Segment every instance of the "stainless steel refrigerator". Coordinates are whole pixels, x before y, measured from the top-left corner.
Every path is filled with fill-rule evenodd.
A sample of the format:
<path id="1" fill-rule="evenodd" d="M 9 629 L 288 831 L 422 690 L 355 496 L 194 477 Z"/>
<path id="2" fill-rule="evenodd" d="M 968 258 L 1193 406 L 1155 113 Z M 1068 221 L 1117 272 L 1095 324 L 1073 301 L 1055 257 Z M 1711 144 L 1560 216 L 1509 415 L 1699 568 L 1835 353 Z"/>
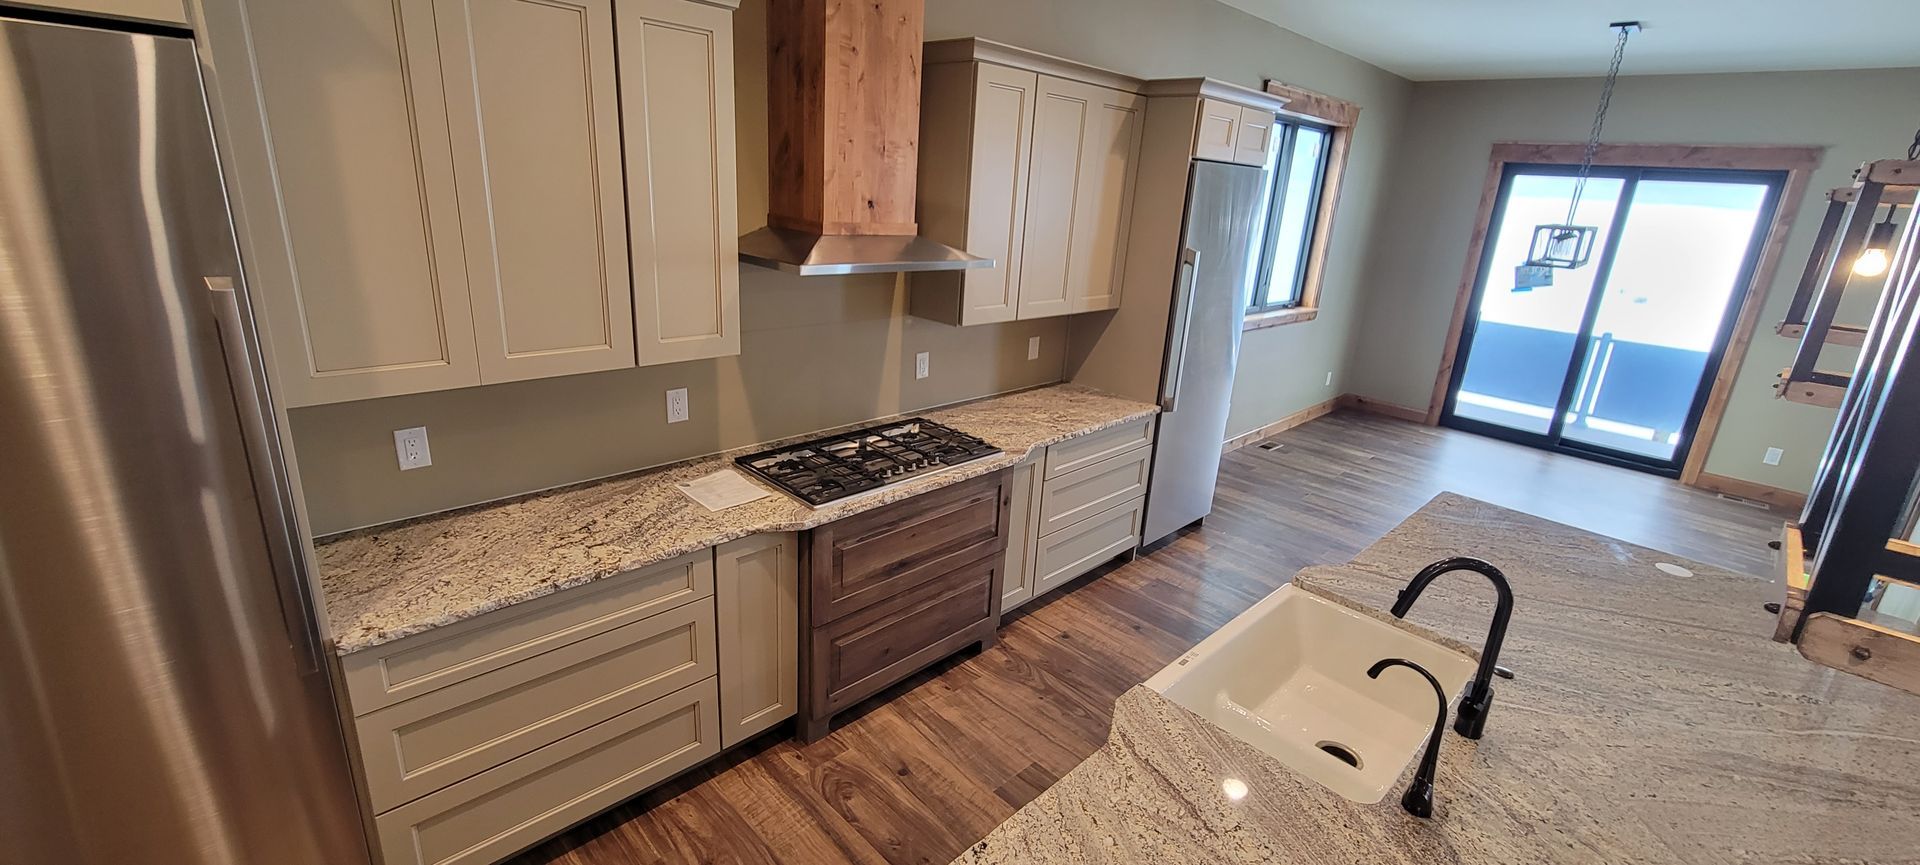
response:
<path id="1" fill-rule="evenodd" d="M 1257 242 L 1254 232 L 1264 172 L 1256 167 L 1194 160 L 1190 169 L 1180 252 L 1159 392 L 1161 408 L 1141 545 L 1150 545 L 1205 517 L 1211 510 L 1225 435 L 1252 259 Z"/>
<path id="2" fill-rule="evenodd" d="M 240 272 L 193 44 L 190 39 L 0 18 L 0 474 L 0 833 L 6 862 L 198 865 L 335 865 L 370 861 L 300 560 L 281 457 Z"/>

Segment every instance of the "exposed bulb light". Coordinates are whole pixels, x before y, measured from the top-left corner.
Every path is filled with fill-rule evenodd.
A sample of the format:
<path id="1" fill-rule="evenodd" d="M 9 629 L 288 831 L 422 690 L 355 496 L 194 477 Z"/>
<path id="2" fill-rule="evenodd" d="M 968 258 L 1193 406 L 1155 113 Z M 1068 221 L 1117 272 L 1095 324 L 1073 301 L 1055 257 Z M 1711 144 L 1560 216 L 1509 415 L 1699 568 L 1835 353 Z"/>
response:
<path id="1" fill-rule="evenodd" d="M 1893 240 L 1896 227 L 1893 222 L 1894 207 L 1890 205 L 1884 220 L 1874 225 L 1869 235 L 1865 248 L 1856 259 L 1851 269 L 1855 275 L 1869 278 L 1880 276 L 1888 270 L 1889 264 L 1888 250 Z"/>
<path id="2" fill-rule="evenodd" d="M 1853 265 L 1852 272 L 1856 275 L 1864 277 L 1876 277 L 1885 273 L 1889 265 L 1889 259 L 1886 250 L 1878 248 L 1868 248 L 1859 255 Z"/>

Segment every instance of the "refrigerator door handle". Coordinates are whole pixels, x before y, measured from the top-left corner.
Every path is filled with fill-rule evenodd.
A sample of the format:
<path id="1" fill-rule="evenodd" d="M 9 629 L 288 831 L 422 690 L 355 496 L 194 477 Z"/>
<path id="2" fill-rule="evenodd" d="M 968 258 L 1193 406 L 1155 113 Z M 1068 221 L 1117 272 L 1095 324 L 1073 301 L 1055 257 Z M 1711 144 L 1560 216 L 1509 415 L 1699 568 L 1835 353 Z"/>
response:
<path id="1" fill-rule="evenodd" d="M 261 401 L 260 377 L 256 365 L 257 355 L 232 277 L 216 276 L 204 278 L 231 387 L 243 430 L 248 461 L 254 476 L 255 497 L 269 536 L 267 541 L 273 558 L 274 582 L 279 596 L 285 628 L 303 675 L 321 671 L 320 640 L 312 621 L 314 606 L 300 564 L 303 560 L 292 515 L 291 504 L 280 495 L 286 484 L 278 483 L 278 438 L 266 406 Z"/>
<path id="2" fill-rule="evenodd" d="M 1165 363 L 1160 388 L 1159 401 L 1162 412 L 1171 412 L 1176 409 L 1191 324 L 1193 301 L 1193 289 L 1197 275 L 1199 251 L 1190 247 L 1182 247 L 1173 306 L 1175 316 L 1169 329 Z"/>

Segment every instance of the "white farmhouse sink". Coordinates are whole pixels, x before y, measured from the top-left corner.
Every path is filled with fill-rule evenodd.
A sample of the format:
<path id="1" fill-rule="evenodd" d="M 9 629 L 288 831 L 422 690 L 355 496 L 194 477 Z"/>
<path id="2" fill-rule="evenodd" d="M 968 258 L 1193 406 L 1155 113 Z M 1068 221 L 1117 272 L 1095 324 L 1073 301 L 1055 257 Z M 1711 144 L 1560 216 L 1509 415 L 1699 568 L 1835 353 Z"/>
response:
<path id="1" fill-rule="evenodd" d="M 1477 663 L 1464 654 L 1288 584 L 1269 595 L 1148 680 L 1146 685 L 1349 800 L 1369 804 L 1381 801 L 1412 759 L 1418 758 L 1432 729 L 1438 705 L 1432 687 L 1415 672 L 1398 666 L 1386 669 L 1377 680 L 1368 678 L 1367 669 L 1382 658 L 1406 658 L 1428 669 L 1447 690 L 1450 701 L 1470 681 Z"/>

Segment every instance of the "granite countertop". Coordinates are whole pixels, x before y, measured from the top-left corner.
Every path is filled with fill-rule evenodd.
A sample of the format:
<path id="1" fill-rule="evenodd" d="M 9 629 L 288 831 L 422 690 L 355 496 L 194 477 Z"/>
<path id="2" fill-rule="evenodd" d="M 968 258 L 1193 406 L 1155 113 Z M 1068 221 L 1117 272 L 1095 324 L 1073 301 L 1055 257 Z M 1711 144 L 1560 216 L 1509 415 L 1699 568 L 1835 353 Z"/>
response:
<path id="1" fill-rule="evenodd" d="M 1033 449 L 1151 415 L 1158 407 L 1074 385 L 1055 385 L 913 414 L 971 433 L 1002 449 L 1003 453 L 847 501 L 814 509 L 782 493 L 716 512 L 688 499 L 675 485 L 732 465 L 732 456 L 821 435 L 814 433 L 608 479 L 333 536 L 316 541 L 319 580 L 337 653 L 344 655 L 758 532 L 803 530 L 1014 465 Z"/>
<path id="2" fill-rule="evenodd" d="M 1346 566 L 1308 568 L 1295 578 L 1300 587 L 1384 609 L 1414 569 L 1447 554 L 1479 555 L 1504 568 L 1516 592 L 1516 608 L 1501 661 L 1518 672 L 1515 681 L 1498 680 L 1486 737 L 1476 743 L 1447 733 L 1437 775 L 1435 816 L 1426 822 L 1407 815 L 1397 804 L 1412 767 L 1381 803 L 1361 806 L 1335 795 L 1143 686 L 1119 699 L 1108 744 L 956 860 L 967 863 L 1191 862 L 1442 863 L 1920 863 L 1920 765 L 1920 698 L 1817 665 L 1770 639 L 1772 618 L 1760 606 L 1778 595 L 1772 584 L 1454 495 L 1444 493 Z M 1438 579 L 1414 607 L 1413 621 L 1478 646 L 1491 616 L 1493 594 L 1480 577 L 1459 573 Z M 1251 792 L 1236 802 L 1221 793 L 1225 778 L 1241 779 Z M 1652 567 L 1657 561 L 1681 565 L 1693 576 L 1675 577 Z"/>

